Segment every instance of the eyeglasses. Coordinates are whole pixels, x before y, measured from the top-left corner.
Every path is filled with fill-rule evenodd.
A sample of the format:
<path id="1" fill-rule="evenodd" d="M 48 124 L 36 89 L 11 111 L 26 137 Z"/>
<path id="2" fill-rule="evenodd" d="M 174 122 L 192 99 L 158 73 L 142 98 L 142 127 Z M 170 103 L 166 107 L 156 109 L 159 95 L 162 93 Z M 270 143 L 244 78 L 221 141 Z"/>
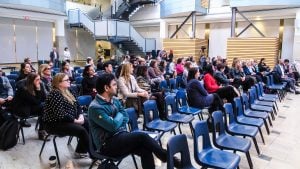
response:
<path id="1" fill-rule="evenodd" d="M 62 82 L 66 82 L 64 81 L 70 82 L 70 79 L 64 79 L 66 80 L 62 80 Z"/>
<path id="2" fill-rule="evenodd" d="M 47 70 L 51 70 L 51 68 L 45 68 L 44 71 Z"/>

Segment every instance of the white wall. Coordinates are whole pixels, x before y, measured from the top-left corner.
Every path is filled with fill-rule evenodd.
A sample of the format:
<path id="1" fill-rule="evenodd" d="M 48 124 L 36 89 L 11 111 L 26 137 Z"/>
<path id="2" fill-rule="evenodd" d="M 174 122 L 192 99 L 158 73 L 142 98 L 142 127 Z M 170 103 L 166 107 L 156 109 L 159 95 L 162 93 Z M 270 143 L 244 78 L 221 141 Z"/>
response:
<path id="1" fill-rule="evenodd" d="M 177 34 L 178 38 L 190 38 L 189 35 L 191 33 L 192 29 L 192 24 L 185 24 L 185 26 L 184 24 L 180 30 L 179 30 Z M 203 39 L 205 38 L 205 24 L 196 24 L 196 38 Z M 169 37 L 174 33 L 176 29 L 176 25 L 169 25 Z"/>
<path id="2" fill-rule="evenodd" d="M 282 49 L 281 58 L 288 59 L 290 59 L 291 60 L 293 56 L 293 52 L 294 38 L 295 31 L 294 24 L 294 19 L 285 19 L 284 22 L 284 27 L 283 38 Z"/>
<path id="3" fill-rule="evenodd" d="M 145 38 L 155 38 L 156 40 L 156 47 L 157 49 L 161 49 L 162 47 L 162 42 L 160 38 L 160 27 L 156 26 L 151 26 L 147 27 L 135 27 L 135 28 L 137 31 L 138 32 Z"/>
<path id="4" fill-rule="evenodd" d="M 230 25 L 232 25 L 229 23 L 212 23 L 211 25 L 210 23 L 210 27 L 209 46 L 209 57 L 212 57 L 221 56 L 224 58 L 228 57 L 227 56 L 226 54 L 227 46 L 227 40 L 230 36 L 231 29 Z"/>
<path id="5" fill-rule="evenodd" d="M 280 20 L 265 20 L 263 21 L 253 21 L 253 24 L 267 37 L 279 37 L 279 32 Z M 263 37 L 251 26 L 240 36 L 238 37 Z M 238 27 L 237 25 L 236 32 L 237 34 L 241 32 L 249 23 L 245 21 L 246 22 L 238 22 Z"/>

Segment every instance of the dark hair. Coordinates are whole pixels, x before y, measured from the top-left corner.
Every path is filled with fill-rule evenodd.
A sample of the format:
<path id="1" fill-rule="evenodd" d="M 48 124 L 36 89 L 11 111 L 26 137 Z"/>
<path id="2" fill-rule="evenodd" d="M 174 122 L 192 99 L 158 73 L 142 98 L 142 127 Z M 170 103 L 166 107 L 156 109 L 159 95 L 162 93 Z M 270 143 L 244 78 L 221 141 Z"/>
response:
<path id="1" fill-rule="evenodd" d="M 208 73 L 212 75 L 212 77 L 214 73 L 213 66 L 212 64 L 208 64 L 206 67 L 206 73 Z"/>
<path id="2" fill-rule="evenodd" d="M 28 57 L 26 57 L 24 60 L 25 64 L 26 63 L 31 59 Z"/>
<path id="3" fill-rule="evenodd" d="M 155 60 L 151 60 L 150 64 L 149 65 L 150 67 L 154 67 L 154 66 L 157 61 Z"/>
<path id="4" fill-rule="evenodd" d="M 113 64 L 109 61 L 105 62 L 103 65 L 103 69 L 104 69 L 110 65 L 111 65 Z"/>
<path id="5" fill-rule="evenodd" d="M 199 71 L 198 68 L 194 67 L 193 67 L 189 69 L 188 74 L 187 81 L 189 81 L 196 78 L 195 77 L 195 76 L 198 71 Z"/>
<path id="6" fill-rule="evenodd" d="M 180 64 L 182 62 L 183 58 L 178 58 L 177 60 L 177 64 Z"/>
<path id="7" fill-rule="evenodd" d="M 88 71 L 89 73 L 89 68 L 93 65 L 86 65 L 84 68 L 83 75 L 81 76 L 86 77 L 88 77 L 89 76 Z"/>
<path id="8" fill-rule="evenodd" d="M 35 96 L 36 95 L 35 90 L 34 82 L 35 78 L 39 76 L 38 74 L 34 73 L 29 73 L 26 78 L 25 86 L 25 90 L 27 90 L 30 94 Z"/>
<path id="9" fill-rule="evenodd" d="M 219 70 L 220 72 L 220 70 L 225 68 L 225 64 L 223 63 L 219 63 L 221 64 L 217 64 L 217 70 Z"/>
<path id="10" fill-rule="evenodd" d="M 263 63 L 261 62 L 265 60 L 265 58 L 261 58 L 260 61 L 260 63 Z"/>
<path id="11" fill-rule="evenodd" d="M 88 57 L 86 60 L 87 64 L 88 63 L 93 59 L 90 57 Z"/>
<path id="12" fill-rule="evenodd" d="M 67 47 L 65 47 L 64 50 L 65 51 L 69 48 Z"/>
<path id="13" fill-rule="evenodd" d="M 29 63 L 25 62 L 23 63 L 21 63 L 20 66 L 20 74 L 23 74 L 24 76 L 24 71 L 23 68 L 24 70 L 27 64 L 30 65 Z"/>
<path id="14" fill-rule="evenodd" d="M 67 62 L 65 61 L 64 60 L 61 64 L 61 72 L 65 71 L 64 70 L 65 65 L 66 67 Z"/>
<path id="15" fill-rule="evenodd" d="M 105 85 L 110 86 L 111 81 L 114 80 L 115 80 L 115 76 L 113 74 L 107 73 L 103 73 L 105 74 L 101 74 L 98 78 L 96 82 L 96 89 L 98 93 L 99 94 L 100 94 L 104 93 L 105 89 L 105 87 L 104 89 Z"/>
<path id="16" fill-rule="evenodd" d="M 145 77 L 147 75 L 145 74 L 147 71 L 147 66 L 141 65 L 137 67 L 136 77 L 143 76 L 141 77 Z"/>
<path id="17" fill-rule="evenodd" d="M 284 59 L 284 63 L 285 62 L 289 63 L 289 59 Z"/>

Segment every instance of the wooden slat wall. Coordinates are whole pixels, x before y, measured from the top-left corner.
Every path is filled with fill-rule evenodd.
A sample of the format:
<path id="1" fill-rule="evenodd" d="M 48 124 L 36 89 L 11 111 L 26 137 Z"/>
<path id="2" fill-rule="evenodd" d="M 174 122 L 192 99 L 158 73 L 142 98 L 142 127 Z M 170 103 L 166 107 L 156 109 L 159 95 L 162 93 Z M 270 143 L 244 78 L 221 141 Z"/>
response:
<path id="1" fill-rule="evenodd" d="M 227 56 L 228 64 L 231 66 L 232 61 L 234 57 L 240 58 L 242 60 L 256 59 L 259 63 L 260 58 L 265 58 L 266 60 L 266 64 L 272 68 L 273 68 L 277 61 L 279 43 L 278 38 L 229 38 L 227 42 Z"/>
<path id="2" fill-rule="evenodd" d="M 171 49 L 173 50 L 174 56 L 174 60 L 175 62 L 177 58 L 182 57 L 186 57 L 193 56 L 196 61 L 198 61 L 199 60 L 201 47 L 204 46 L 205 46 L 207 50 L 208 46 L 208 41 L 204 39 L 164 39 L 163 42 L 163 48 L 167 51 L 169 51 Z"/>

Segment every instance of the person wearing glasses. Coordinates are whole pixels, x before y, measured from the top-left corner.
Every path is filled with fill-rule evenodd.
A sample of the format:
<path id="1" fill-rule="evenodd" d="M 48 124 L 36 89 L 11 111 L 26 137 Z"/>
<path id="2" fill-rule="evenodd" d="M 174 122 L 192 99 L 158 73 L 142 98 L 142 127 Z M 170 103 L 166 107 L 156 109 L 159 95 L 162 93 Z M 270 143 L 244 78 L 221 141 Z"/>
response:
<path id="1" fill-rule="evenodd" d="M 39 67 L 38 72 L 41 78 L 41 81 L 44 83 L 46 91 L 47 92 L 46 95 L 48 95 L 48 94 L 51 90 L 52 89 L 51 84 L 52 80 L 51 71 L 51 67 L 47 64 L 41 64 Z"/>
<path id="2" fill-rule="evenodd" d="M 63 136 L 74 136 L 78 138 L 78 143 L 75 151 L 74 158 L 80 158 L 87 157 L 88 147 L 89 147 L 88 124 L 82 113 L 81 109 L 77 100 L 75 94 L 71 93 L 68 88 L 70 87 L 70 80 L 68 75 L 64 73 L 58 73 L 53 77 L 52 84 L 52 89 L 47 98 L 45 102 L 44 113 L 43 119 L 45 124 L 45 128 L 48 133 Z"/>

